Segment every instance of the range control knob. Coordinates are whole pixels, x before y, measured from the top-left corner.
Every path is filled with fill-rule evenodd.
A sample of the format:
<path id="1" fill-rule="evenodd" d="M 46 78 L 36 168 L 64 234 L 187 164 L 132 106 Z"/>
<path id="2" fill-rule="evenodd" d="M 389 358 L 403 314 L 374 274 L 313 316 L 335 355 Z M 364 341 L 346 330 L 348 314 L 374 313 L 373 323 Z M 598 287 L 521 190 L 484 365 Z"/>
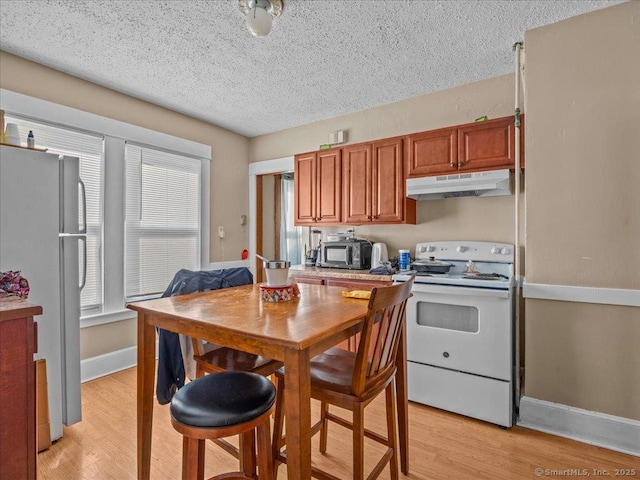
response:
<path id="1" fill-rule="evenodd" d="M 429 245 L 426 247 L 426 251 L 428 252 L 432 252 L 435 251 L 435 246 L 431 245 Z"/>
<path id="2" fill-rule="evenodd" d="M 492 247 L 490 251 L 491 251 L 492 254 L 500 254 L 502 251 L 503 250 L 499 247 L 493 246 L 495 247 Z"/>
<path id="3" fill-rule="evenodd" d="M 457 252 L 460 253 L 466 252 L 469 249 L 465 246 L 461 246 L 463 245 L 459 246 L 456 249 Z"/>
<path id="4" fill-rule="evenodd" d="M 509 255 L 510 253 L 510 251 L 508 247 L 503 247 L 500 252 L 503 255 Z"/>

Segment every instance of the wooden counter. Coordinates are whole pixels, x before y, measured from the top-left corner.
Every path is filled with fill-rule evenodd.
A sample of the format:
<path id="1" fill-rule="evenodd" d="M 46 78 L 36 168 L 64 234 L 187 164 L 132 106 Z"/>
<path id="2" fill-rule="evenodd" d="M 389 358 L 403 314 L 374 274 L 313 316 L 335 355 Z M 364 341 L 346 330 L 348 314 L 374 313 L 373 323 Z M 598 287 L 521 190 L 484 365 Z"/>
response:
<path id="1" fill-rule="evenodd" d="M 42 308 L 15 297 L 2 297 L 0 301 L 0 426 L 0 478 L 18 478 L 31 480 L 36 478 L 36 387 L 34 354 L 37 350 L 37 324 L 33 321 L 33 316 L 42 314 Z"/>
<path id="2" fill-rule="evenodd" d="M 315 267 L 309 267 L 302 265 L 295 265 L 290 267 L 289 273 L 290 277 L 294 277 L 299 283 L 304 283 L 304 279 L 317 279 L 319 284 L 321 280 L 327 284 L 331 284 L 339 286 L 346 286 L 346 283 L 360 282 L 364 285 L 371 284 L 372 286 L 381 285 L 390 285 L 392 281 L 392 275 L 374 275 L 369 273 L 369 270 L 353 270 L 333 268 Z"/>
<path id="3" fill-rule="evenodd" d="M 31 317 L 42 314 L 42 307 L 30 304 L 27 301 L 15 296 L 11 296 L 9 297 L 0 297 L 0 321 L 12 320 L 18 318 Z"/>

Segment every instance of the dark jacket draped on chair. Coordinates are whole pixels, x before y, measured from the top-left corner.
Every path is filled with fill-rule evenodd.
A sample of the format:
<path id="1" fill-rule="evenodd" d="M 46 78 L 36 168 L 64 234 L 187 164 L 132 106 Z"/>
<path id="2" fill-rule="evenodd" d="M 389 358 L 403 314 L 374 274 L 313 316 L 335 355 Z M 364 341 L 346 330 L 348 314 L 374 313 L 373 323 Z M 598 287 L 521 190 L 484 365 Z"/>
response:
<path id="1" fill-rule="evenodd" d="M 162 296 L 166 297 L 180 295 L 209 290 L 214 290 L 249 284 L 253 284 L 253 274 L 245 267 L 206 271 L 193 271 L 182 269 L 177 272 Z M 175 392 L 185 384 L 185 369 L 178 334 L 158 328 L 159 339 L 158 364 L 156 394 L 159 404 L 166 404 L 170 402 Z"/>

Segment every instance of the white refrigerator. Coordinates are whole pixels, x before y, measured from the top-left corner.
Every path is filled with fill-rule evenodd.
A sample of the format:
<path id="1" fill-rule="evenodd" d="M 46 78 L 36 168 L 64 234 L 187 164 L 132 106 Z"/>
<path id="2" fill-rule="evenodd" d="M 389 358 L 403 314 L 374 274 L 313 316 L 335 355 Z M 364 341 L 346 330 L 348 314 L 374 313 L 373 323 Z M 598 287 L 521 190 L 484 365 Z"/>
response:
<path id="1" fill-rule="evenodd" d="M 20 270 L 31 286 L 28 302 L 42 306 L 43 314 L 35 318 L 38 324 L 38 352 L 36 358 L 46 358 L 51 432 L 52 441 L 62 437 L 62 424 L 70 425 L 81 420 L 79 324 L 80 312 L 80 294 L 86 274 L 86 264 L 80 265 L 80 258 L 86 259 L 86 199 L 82 182 L 79 175 L 79 159 L 0 145 L 0 271 Z"/>

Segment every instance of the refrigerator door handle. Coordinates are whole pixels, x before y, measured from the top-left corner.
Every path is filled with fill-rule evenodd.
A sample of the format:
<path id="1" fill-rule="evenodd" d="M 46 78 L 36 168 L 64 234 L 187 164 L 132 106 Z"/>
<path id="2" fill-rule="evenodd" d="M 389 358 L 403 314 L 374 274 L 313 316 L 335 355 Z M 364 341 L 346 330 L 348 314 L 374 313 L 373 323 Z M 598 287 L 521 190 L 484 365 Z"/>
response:
<path id="1" fill-rule="evenodd" d="M 83 273 L 81 279 L 79 283 L 79 289 L 81 290 L 85 287 L 86 283 L 87 275 L 87 239 L 86 235 L 78 238 L 83 244 Z"/>
<path id="2" fill-rule="evenodd" d="M 82 290 L 86 284 L 87 268 L 87 235 L 84 233 L 76 233 L 78 234 L 70 233 L 59 233 L 59 237 L 63 239 L 66 238 L 77 238 L 78 240 L 83 242 L 83 273 L 80 280 L 79 285 L 79 289 Z"/>
<path id="3" fill-rule="evenodd" d="M 78 232 L 85 234 L 87 233 L 87 209 L 86 194 L 86 190 L 85 185 L 81 178 L 78 178 L 78 181 L 80 189 L 82 201 L 82 225 Z M 86 250 L 86 240 L 85 242 L 85 252 Z"/>

